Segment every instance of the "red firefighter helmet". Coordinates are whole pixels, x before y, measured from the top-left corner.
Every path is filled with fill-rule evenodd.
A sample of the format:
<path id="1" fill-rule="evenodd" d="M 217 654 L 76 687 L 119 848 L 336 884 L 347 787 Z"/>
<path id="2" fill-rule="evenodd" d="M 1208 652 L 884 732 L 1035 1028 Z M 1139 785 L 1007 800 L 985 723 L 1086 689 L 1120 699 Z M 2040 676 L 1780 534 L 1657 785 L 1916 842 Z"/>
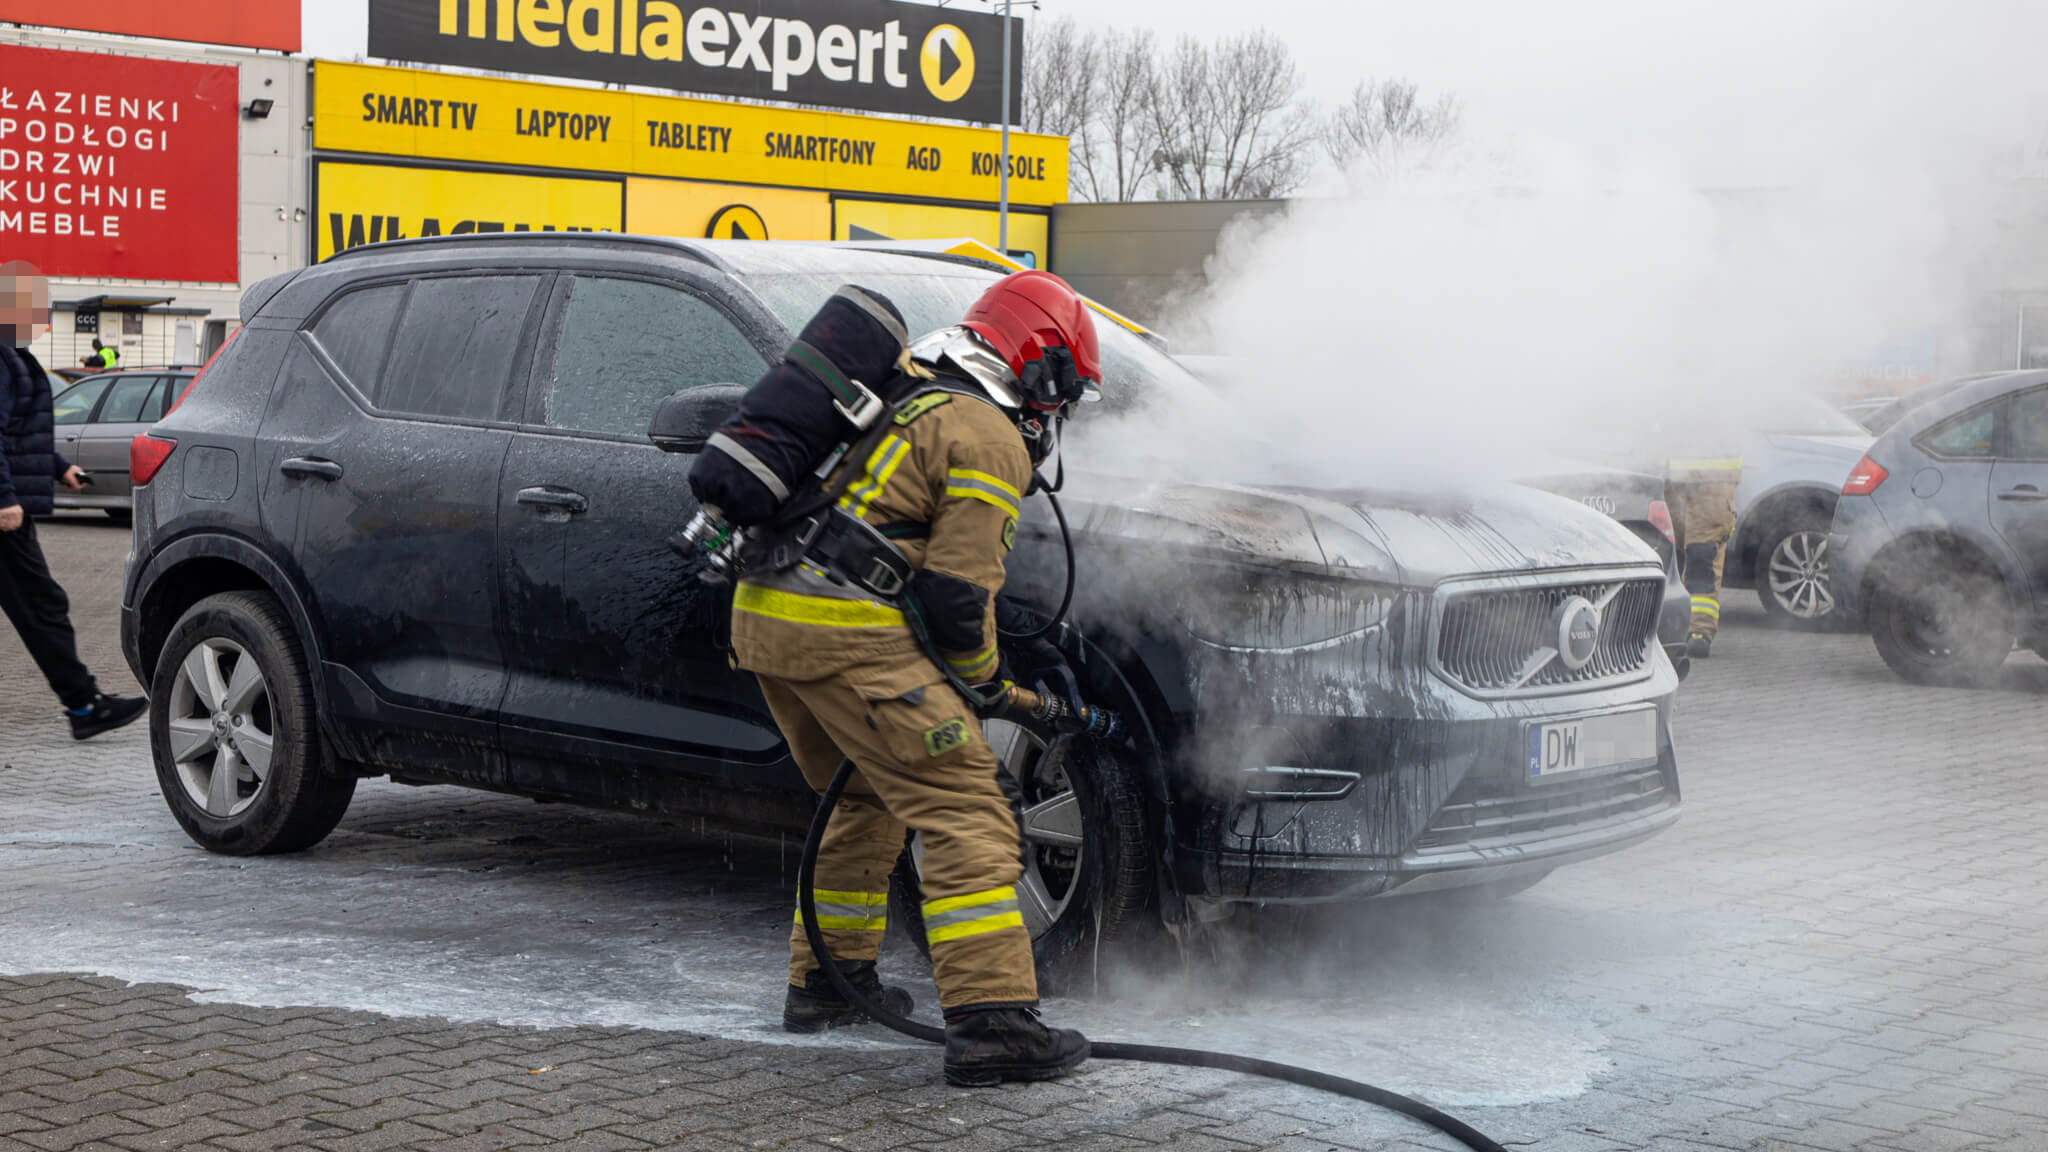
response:
<path id="1" fill-rule="evenodd" d="M 1096 392 L 1101 375 L 1098 338 L 1088 306 L 1063 279 L 1047 271 L 1032 269 L 1010 274 L 992 285 L 968 310 L 961 324 L 983 338 L 1005 359 L 1028 406 L 1049 412 Z"/>

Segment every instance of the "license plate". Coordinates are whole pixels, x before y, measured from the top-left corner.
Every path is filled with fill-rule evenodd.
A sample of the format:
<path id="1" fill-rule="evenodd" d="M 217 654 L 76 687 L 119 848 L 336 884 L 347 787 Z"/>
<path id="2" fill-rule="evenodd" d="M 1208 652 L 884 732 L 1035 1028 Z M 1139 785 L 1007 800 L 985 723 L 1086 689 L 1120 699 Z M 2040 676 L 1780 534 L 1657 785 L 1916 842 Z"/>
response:
<path id="1" fill-rule="evenodd" d="M 1656 717 L 1655 709 L 1638 709 L 1624 712 L 1588 716 L 1565 721 L 1529 725 L 1527 729 L 1527 774 L 1532 780 L 1576 772 L 1657 762 Z"/>

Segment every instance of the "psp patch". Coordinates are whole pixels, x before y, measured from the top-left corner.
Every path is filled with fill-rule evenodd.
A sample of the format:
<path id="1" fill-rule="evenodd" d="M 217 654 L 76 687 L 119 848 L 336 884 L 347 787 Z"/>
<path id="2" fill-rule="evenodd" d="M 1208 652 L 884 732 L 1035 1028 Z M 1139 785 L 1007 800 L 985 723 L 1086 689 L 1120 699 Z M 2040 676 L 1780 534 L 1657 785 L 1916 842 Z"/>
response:
<path id="1" fill-rule="evenodd" d="M 957 717 L 924 731 L 923 740 L 929 757 L 935 758 L 969 743 L 971 735 L 965 720 Z"/>
<path id="2" fill-rule="evenodd" d="M 1006 551 L 1013 549 L 1017 522 L 1015 516 L 1006 518 L 1001 535 L 1002 544 Z"/>

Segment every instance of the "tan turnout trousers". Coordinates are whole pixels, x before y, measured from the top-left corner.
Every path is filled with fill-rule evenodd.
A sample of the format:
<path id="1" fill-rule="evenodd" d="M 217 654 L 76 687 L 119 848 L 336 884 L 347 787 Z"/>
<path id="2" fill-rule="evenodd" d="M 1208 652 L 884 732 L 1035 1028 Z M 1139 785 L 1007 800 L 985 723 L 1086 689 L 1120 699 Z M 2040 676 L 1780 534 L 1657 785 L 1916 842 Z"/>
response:
<path id="1" fill-rule="evenodd" d="M 1720 611 L 1720 596 L 1726 549 L 1736 524 L 1734 500 L 1739 474 L 1739 464 L 1732 479 L 1670 481 L 1667 485 L 1667 500 L 1680 546 L 1681 577 L 1691 598 L 1691 633 L 1712 641 L 1717 634 Z"/>

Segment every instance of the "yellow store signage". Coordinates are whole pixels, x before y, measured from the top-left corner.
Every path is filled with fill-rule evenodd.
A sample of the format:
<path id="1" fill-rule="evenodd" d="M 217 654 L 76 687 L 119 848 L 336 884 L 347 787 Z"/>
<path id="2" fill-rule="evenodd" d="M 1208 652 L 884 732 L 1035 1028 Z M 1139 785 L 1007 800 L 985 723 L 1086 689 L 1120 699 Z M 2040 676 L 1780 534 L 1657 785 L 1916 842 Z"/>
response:
<path id="1" fill-rule="evenodd" d="M 317 61 L 314 82 L 314 147 L 323 150 L 936 199 L 993 202 L 998 198 L 1000 133 L 985 129 L 400 69 Z M 1010 193 L 1013 203 L 1045 206 L 1067 199 L 1068 141 L 1059 137 L 1013 132 Z"/>
<path id="2" fill-rule="evenodd" d="M 316 169 L 316 241 L 318 259 L 366 243 L 415 237 L 477 233 L 544 231 L 620 231 L 623 223 L 623 183 L 617 180 L 577 179 L 322 161 Z"/>

